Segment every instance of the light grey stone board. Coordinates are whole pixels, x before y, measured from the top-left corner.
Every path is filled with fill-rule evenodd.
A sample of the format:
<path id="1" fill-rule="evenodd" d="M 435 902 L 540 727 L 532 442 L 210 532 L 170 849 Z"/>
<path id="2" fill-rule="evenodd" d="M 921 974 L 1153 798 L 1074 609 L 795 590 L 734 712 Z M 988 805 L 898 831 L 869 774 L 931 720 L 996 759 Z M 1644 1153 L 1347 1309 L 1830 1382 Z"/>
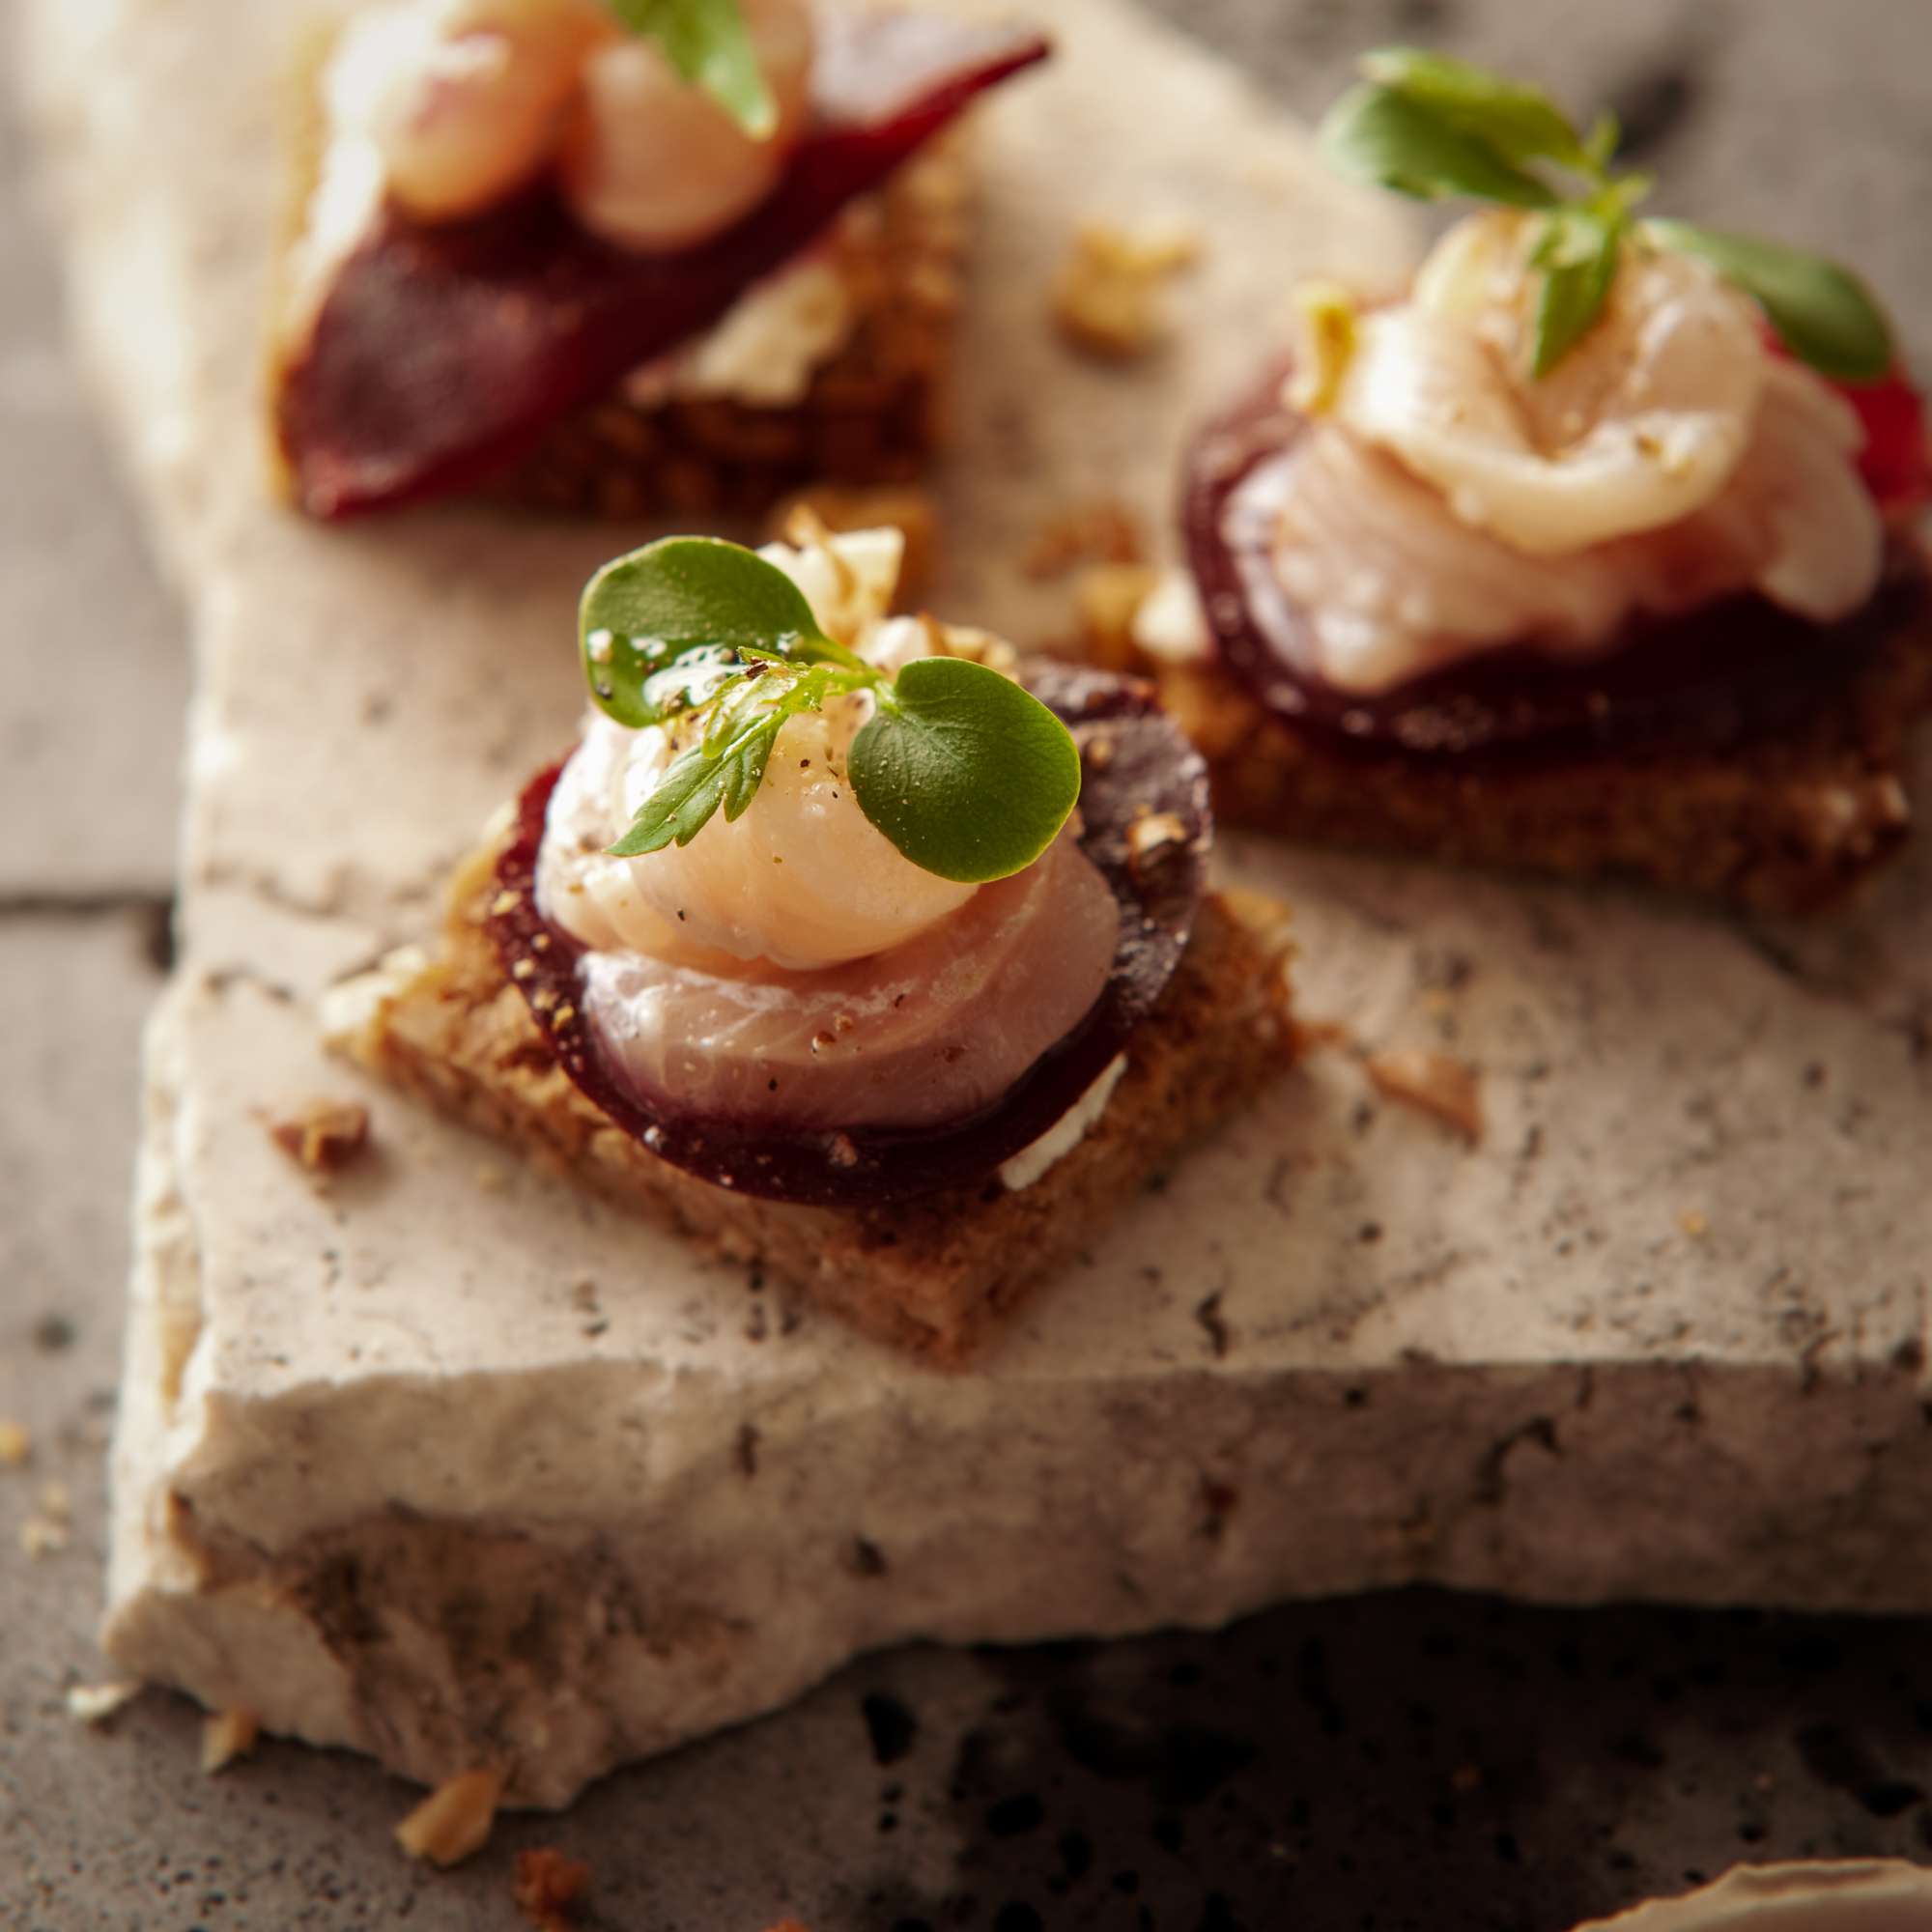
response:
<path id="1" fill-rule="evenodd" d="M 1932 1485 L 1923 1402 L 1931 930 L 1924 853 L 1838 925 L 1751 934 L 1690 910 L 1229 842 L 1226 871 L 1297 903 L 1303 1006 L 1370 1045 L 1439 1043 L 1482 1067 L 1489 1131 L 1474 1151 L 1372 1095 L 1349 1054 L 1328 1052 L 1140 1203 L 971 1376 L 925 1375 L 375 1093 L 379 1160 L 323 1195 L 268 1145 L 258 1112 L 356 1082 L 320 1055 L 314 1008 L 327 982 L 431 925 L 440 875 L 520 776 L 566 739 L 577 704 L 569 625 L 577 584 L 613 537 L 452 510 L 343 532 L 303 527 L 264 500 L 251 378 L 270 211 L 263 187 L 277 22 L 242 0 L 71 6 L 32 6 L 36 86 L 64 185 L 80 322 L 194 618 L 201 683 L 188 759 L 185 967 L 153 1033 L 128 1374 L 117 1456 L 110 1641 L 127 1665 L 432 1779 L 485 1754 L 512 1763 L 520 1800 L 556 1804 L 608 1765 L 774 1706 L 854 1652 L 914 1634 L 992 1639 L 1218 1621 L 1270 1598 L 1424 1577 L 1577 1602 L 1622 1596 L 1932 1608 L 1932 1568 L 1917 1533 Z M 1107 489 L 1160 517 L 1184 424 L 1244 376 L 1297 271 L 1390 276 L 1407 242 L 1383 208 L 1344 196 L 1236 77 L 1113 0 L 1056 8 L 1066 58 L 985 116 L 986 234 L 969 325 L 945 611 L 1028 638 L 1062 620 L 1061 592 L 1024 582 L 1013 560 L 1043 513 Z M 1119 212 L 1190 214 L 1207 247 L 1167 358 L 1124 375 L 1069 362 L 1041 321 L 1046 277 L 1077 217 Z M 206 119 L 163 113 L 217 43 L 236 84 Z M 1133 75 L 1155 74 L 1170 113 L 1141 114 Z M 567 1606 L 537 1629 L 514 1621 L 542 1595 Z M 1065 157 L 1106 152 L 1104 179 Z"/>

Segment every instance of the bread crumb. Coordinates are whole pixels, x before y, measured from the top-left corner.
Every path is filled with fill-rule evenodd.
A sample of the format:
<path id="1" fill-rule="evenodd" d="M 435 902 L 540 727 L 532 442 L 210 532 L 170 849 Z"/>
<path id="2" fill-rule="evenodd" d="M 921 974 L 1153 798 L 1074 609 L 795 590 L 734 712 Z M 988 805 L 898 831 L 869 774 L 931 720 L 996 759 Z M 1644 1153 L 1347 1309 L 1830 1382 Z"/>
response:
<path id="1" fill-rule="evenodd" d="M 318 1098 L 304 1102 L 289 1113 L 270 1120 L 267 1128 L 277 1146 L 303 1168 L 317 1174 L 335 1174 L 361 1155 L 369 1141 L 370 1120 L 368 1108 L 359 1103 Z"/>
<path id="2" fill-rule="evenodd" d="M 0 1468 L 17 1467 L 24 1464 L 31 1455 L 32 1441 L 31 1434 L 25 1426 L 11 1419 L 0 1419 Z"/>
<path id="3" fill-rule="evenodd" d="M 1131 361 L 1149 355 L 1167 337 L 1168 327 L 1160 293 L 1167 279 L 1198 258 L 1198 241 L 1187 231 L 1177 229 L 1131 231 L 1108 223 L 1089 223 L 1080 229 L 1071 251 L 1056 276 L 1052 293 L 1052 316 L 1065 341 L 1083 354 L 1109 361 Z"/>
<path id="4" fill-rule="evenodd" d="M 1678 1217 L 1679 1226 L 1684 1235 L 1692 1239 L 1700 1239 L 1709 1233 L 1709 1224 L 1705 1215 L 1697 1209 L 1687 1208 L 1680 1210 Z"/>
<path id="5" fill-rule="evenodd" d="M 768 535 L 802 549 L 823 542 L 828 535 L 885 527 L 897 528 L 905 541 L 895 602 L 903 609 L 917 606 L 933 580 L 940 539 L 938 505 L 928 490 L 908 486 L 855 486 L 818 485 L 796 494 L 780 504 L 767 525 Z"/>
<path id="6" fill-rule="evenodd" d="M 216 1775 L 230 1764 L 251 1751 L 259 1736 L 259 1720 L 252 1711 L 237 1708 L 211 1715 L 203 1723 L 200 1761 L 203 1775 Z"/>
<path id="7" fill-rule="evenodd" d="M 1394 1048 L 1369 1058 L 1364 1065 L 1372 1081 L 1383 1096 L 1425 1112 L 1460 1133 L 1472 1144 L 1481 1141 L 1484 1129 L 1477 1072 L 1467 1063 L 1430 1048 Z"/>
<path id="8" fill-rule="evenodd" d="M 541 1847 L 518 1853 L 512 1890 L 513 1900 L 537 1932 L 565 1932 L 591 1880 L 588 1864 L 569 1860 L 554 1848 Z"/>
<path id="9" fill-rule="evenodd" d="M 1102 497 L 1051 514 L 1037 526 L 1019 562 L 1023 574 L 1035 581 L 1049 581 L 1063 576 L 1078 564 L 1134 565 L 1143 562 L 1145 552 L 1143 533 L 1137 515 L 1115 497 Z"/>
<path id="10" fill-rule="evenodd" d="M 19 1547 L 30 1559 L 39 1560 L 47 1555 L 59 1553 L 67 1549 L 71 1541 L 68 1525 L 37 1515 L 22 1522 L 19 1531 Z"/>
<path id="11" fill-rule="evenodd" d="M 138 1680 L 124 1680 L 96 1685 L 77 1684 L 69 1688 L 65 1695 L 66 1708 L 71 1719 L 91 1726 L 102 1723 L 123 1708 L 138 1694 L 142 1687 Z"/>
<path id="12" fill-rule="evenodd" d="M 407 1854 L 445 1868 L 465 1861 L 483 1847 L 489 1836 L 503 1786 L 503 1776 L 494 1769 L 478 1768 L 450 1777 L 422 1801 L 395 1829 L 396 1841 Z"/>

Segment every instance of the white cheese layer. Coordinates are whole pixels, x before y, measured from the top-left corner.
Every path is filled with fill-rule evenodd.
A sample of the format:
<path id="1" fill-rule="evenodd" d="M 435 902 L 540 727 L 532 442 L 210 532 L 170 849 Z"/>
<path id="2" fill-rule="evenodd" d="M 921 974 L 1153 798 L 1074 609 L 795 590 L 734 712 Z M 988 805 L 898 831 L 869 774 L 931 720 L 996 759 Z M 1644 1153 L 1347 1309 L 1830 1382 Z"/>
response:
<path id="1" fill-rule="evenodd" d="M 803 401 L 817 371 L 850 342 L 855 317 L 852 294 L 834 258 L 814 250 L 749 288 L 712 329 L 636 370 L 622 384 L 626 400 L 649 408 L 673 397 L 729 400 L 759 408 L 788 408 Z"/>
<path id="2" fill-rule="evenodd" d="M 1073 1151 L 1099 1122 L 1127 1065 L 1124 1052 L 1114 1059 L 1073 1106 L 1043 1135 L 1005 1162 L 999 1170 L 1001 1181 L 1009 1192 L 1019 1192 L 1037 1183 L 1056 1165 Z"/>

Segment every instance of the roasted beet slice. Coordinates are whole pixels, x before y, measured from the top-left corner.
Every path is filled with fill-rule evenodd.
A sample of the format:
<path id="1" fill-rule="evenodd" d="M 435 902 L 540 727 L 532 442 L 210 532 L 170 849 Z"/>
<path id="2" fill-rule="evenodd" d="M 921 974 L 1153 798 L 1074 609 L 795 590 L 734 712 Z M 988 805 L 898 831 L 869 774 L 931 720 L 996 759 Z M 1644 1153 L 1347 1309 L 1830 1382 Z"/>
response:
<path id="1" fill-rule="evenodd" d="M 575 224 L 555 191 L 544 185 L 471 221 L 426 227 L 391 209 L 340 268 L 306 341 L 296 348 L 281 371 L 275 425 L 297 502 L 314 516 L 337 519 L 471 487 L 528 448 L 555 417 L 609 391 L 623 376 L 716 322 L 747 287 L 784 264 L 821 234 L 848 202 L 877 186 L 987 88 L 1045 57 L 1048 43 L 1027 31 L 971 25 L 928 14 L 827 13 L 814 66 L 814 120 L 774 193 L 737 226 L 707 243 L 673 255 L 639 255 L 612 248 Z"/>
<path id="2" fill-rule="evenodd" d="M 1269 711 L 1334 747 L 1432 756 L 1567 760 L 1596 753 L 1720 752 L 1790 726 L 1836 690 L 1924 606 L 1929 590 L 1923 574 L 1901 546 L 1873 598 L 1857 612 L 1829 626 L 1810 623 L 1753 594 L 1728 598 L 1672 618 L 1638 618 L 1605 656 L 1582 665 L 1538 651 L 1535 639 L 1442 669 L 1371 698 L 1296 670 L 1292 646 L 1305 616 L 1276 582 L 1258 540 L 1230 541 L 1228 509 L 1242 485 L 1287 455 L 1307 425 L 1280 400 L 1287 367 L 1277 364 L 1260 386 L 1200 434 L 1186 463 L 1182 513 L 1188 554 L 1216 648 L 1224 664 Z"/>
<path id="3" fill-rule="evenodd" d="M 525 790 L 514 838 L 499 861 L 489 927 L 500 956 L 567 1075 L 619 1125 L 671 1164 L 746 1194 L 818 1206 L 871 1206 L 987 1179 L 1001 1164 L 1045 1133 L 1086 1093 L 1152 1010 L 1181 958 L 1203 891 L 1212 831 L 1206 766 L 1141 682 L 1089 669 L 1042 663 L 1026 669 L 1023 682 L 1071 728 L 1083 751 L 1082 847 L 1111 886 L 1121 908 L 1121 931 L 1110 980 L 1081 1024 L 1048 1052 L 991 1109 L 944 1126 L 917 1130 L 774 1131 L 753 1122 L 645 1108 L 611 1069 L 581 1007 L 578 971 L 583 949 L 537 909 L 533 882 L 548 803 L 561 766 L 546 770 Z"/>

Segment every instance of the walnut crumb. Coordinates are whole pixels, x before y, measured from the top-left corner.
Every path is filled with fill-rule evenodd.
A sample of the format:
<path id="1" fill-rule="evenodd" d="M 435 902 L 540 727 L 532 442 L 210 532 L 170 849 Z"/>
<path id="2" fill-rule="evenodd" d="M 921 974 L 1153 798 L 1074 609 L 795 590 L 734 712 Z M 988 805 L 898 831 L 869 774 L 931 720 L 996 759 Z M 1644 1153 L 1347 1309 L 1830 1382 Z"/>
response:
<path id="1" fill-rule="evenodd" d="M 1132 821 L 1127 832 L 1129 868 L 1137 879 L 1174 855 L 1170 848 L 1186 845 L 1188 838 L 1186 823 L 1174 812 L 1150 812 Z"/>
<path id="2" fill-rule="evenodd" d="M 252 1711 L 237 1708 L 213 1714 L 205 1719 L 202 1730 L 200 1764 L 203 1775 L 213 1776 L 251 1751 L 259 1736 L 259 1720 Z"/>
<path id="3" fill-rule="evenodd" d="M 365 1151 L 370 1134 L 370 1114 L 362 1104 L 318 1097 L 268 1122 L 269 1134 L 280 1149 L 305 1170 L 320 1174 L 334 1174 L 344 1169 Z"/>
<path id="4" fill-rule="evenodd" d="M 43 1486 L 40 1498 L 40 1513 L 46 1520 L 65 1525 L 71 1521 L 73 1512 L 71 1492 L 64 1482 L 50 1481 Z"/>
<path id="5" fill-rule="evenodd" d="M 1134 638 L 1134 620 L 1160 580 L 1157 570 L 1136 563 L 1100 563 L 1083 570 L 1074 583 L 1076 620 L 1083 656 L 1099 668 L 1129 672 L 1145 668 L 1145 658 Z"/>
<path id="6" fill-rule="evenodd" d="M 1093 564 L 1121 566 L 1141 564 L 1145 554 L 1141 524 L 1132 511 L 1115 497 L 1101 497 L 1050 515 L 1038 526 L 1020 559 L 1022 572 L 1033 581 L 1048 581 L 1064 576 L 1076 565 Z"/>
<path id="7" fill-rule="evenodd" d="M 1709 1233 L 1709 1224 L 1706 1216 L 1697 1209 L 1687 1208 L 1680 1210 L 1678 1217 L 1679 1227 L 1684 1235 L 1692 1239 L 1701 1239 Z"/>
<path id="8" fill-rule="evenodd" d="M 408 1855 L 448 1868 L 479 1851 L 488 1839 L 504 1784 L 502 1775 L 494 1769 L 478 1768 L 448 1778 L 419 1804 L 395 1829 L 396 1841 Z"/>
<path id="9" fill-rule="evenodd" d="M 39 1560 L 48 1555 L 63 1552 L 69 1548 L 71 1540 L 70 1530 L 66 1523 L 36 1515 L 21 1522 L 18 1538 L 20 1549 L 31 1559 Z"/>
<path id="10" fill-rule="evenodd" d="M 1191 234 L 1179 230 L 1132 232 L 1107 223 L 1090 223 L 1080 230 L 1071 252 L 1056 276 L 1052 296 L 1052 316 L 1064 339 L 1076 350 L 1099 359 L 1127 362 L 1149 355 L 1168 334 L 1160 292 L 1166 279 L 1197 259 L 1199 243 Z"/>
<path id="11" fill-rule="evenodd" d="M 801 549 L 823 543 L 828 535 L 884 527 L 897 528 L 905 541 L 895 599 L 902 608 L 917 604 L 933 579 L 940 538 L 938 508 L 930 492 L 913 486 L 855 486 L 820 485 L 803 491 L 782 502 L 768 524 L 768 534 Z"/>
<path id="12" fill-rule="evenodd" d="M 75 1721 L 92 1726 L 103 1723 L 134 1698 L 142 1688 L 138 1680 L 123 1680 L 96 1685 L 77 1684 L 69 1688 L 65 1695 L 65 1703 L 69 1716 Z"/>
<path id="13" fill-rule="evenodd" d="M 1484 1129 L 1478 1075 L 1467 1063 L 1430 1048 L 1393 1048 L 1367 1059 L 1364 1066 L 1377 1089 L 1386 1097 L 1427 1113 L 1457 1131 L 1472 1144 L 1481 1140 Z"/>
<path id="14" fill-rule="evenodd" d="M 518 1853 L 512 1890 L 513 1901 L 537 1932 L 565 1932 L 587 1889 L 591 1873 L 587 1863 L 570 1860 L 552 1847 L 538 1847 Z"/>
<path id="15" fill-rule="evenodd" d="M 29 1430 L 23 1425 L 11 1419 L 0 1419 L 0 1468 L 18 1467 L 28 1462 L 32 1449 L 32 1438 Z"/>

